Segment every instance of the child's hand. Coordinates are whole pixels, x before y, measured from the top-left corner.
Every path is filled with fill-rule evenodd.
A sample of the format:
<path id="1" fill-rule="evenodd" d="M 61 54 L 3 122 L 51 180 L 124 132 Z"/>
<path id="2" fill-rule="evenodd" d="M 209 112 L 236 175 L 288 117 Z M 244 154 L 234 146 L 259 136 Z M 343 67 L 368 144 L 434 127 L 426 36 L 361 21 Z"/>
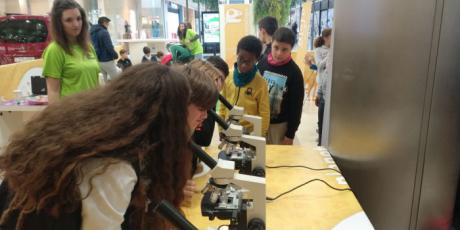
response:
<path id="1" fill-rule="evenodd" d="M 293 145 L 293 139 L 286 137 L 285 136 L 282 142 L 282 145 Z"/>
<path id="2" fill-rule="evenodd" d="M 187 180 L 185 187 L 183 189 L 184 194 L 184 198 L 183 205 L 186 206 L 190 207 L 191 205 L 191 201 L 193 196 L 197 191 L 195 182 L 192 180 Z"/>
<path id="3" fill-rule="evenodd" d="M 306 54 L 304 58 L 305 65 L 306 64 L 310 66 L 314 64 L 315 64 L 312 56 L 308 54 Z"/>
<path id="4" fill-rule="evenodd" d="M 225 134 L 224 134 L 221 132 L 219 132 L 219 141 L 221 141 L 225 139 Z"/>

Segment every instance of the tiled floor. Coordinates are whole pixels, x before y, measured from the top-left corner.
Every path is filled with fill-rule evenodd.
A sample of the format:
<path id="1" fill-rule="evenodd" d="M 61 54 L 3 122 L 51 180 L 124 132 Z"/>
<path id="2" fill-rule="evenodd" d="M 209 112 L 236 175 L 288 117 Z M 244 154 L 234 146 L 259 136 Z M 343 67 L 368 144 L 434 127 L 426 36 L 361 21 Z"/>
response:
<path id="1" fill-rule="evenodd" d="M 299 145 L 316 146 L 318 142 L 316 141 L 318 136 L 316 132 L 317 126 L 317 115 L 318 107 L 315 106 L 314 101 L 309 101 L 305 100 L 304 102 L 302 114 L 301 123 L 296 133 L 296 137 L 294 143 L 295 145 Z"/>

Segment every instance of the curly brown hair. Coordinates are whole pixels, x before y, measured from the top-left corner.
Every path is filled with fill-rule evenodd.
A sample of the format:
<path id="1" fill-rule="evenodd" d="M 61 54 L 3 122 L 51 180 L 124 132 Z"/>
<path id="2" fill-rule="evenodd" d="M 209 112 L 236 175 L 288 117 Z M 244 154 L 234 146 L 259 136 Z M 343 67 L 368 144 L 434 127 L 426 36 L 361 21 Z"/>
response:
<path id="1" fill-rule="evenodd" d="M 322 31 L 321 36 L 317 37 L 314 41 L 314 48 L 317 48 L 322 46 L 325 45 L 325 38 L 326 38 L 332 35 L 332 30 L 331 28 L 327 28 Z"/>
<path id="2" fill-rule="evenodd" d="M 158 226 L 169 226 L 159 215 L 144 212 L 147 199 L 154 203 L 164 199 L 179 207 L 184 198 L 183 189 L 191 169 L 191 155 L 188 149 L 191 131 L 187 124 L 187 107 L 190 102 L 190 85 L 183 74 L 171 68 L 151 63 L 146 63 L 129 68 L 118 78 L 106 86 L 84 93 L 71 96 L 49 106 L 26 125 L 24 129 L 14 135 L 9 144 L 0 155 L 0 170 L 9 188 L 14 194 L 8 208 L 2 215 L 0 223 L 7 221 L 11 212 L 16 210 L 20 212 L 16 228 L 21 230 L 21 224 L 28 213 L 45 212 L 52 216 L 58 216 L 62 213 L 75 211 L 83 199 L 78 187 L 83 175 L 82 168 L 86 159 L 105 158 L 125 161 L 140 169 L 138 180 L 130 205 L 134 209 L 131 224 L 133 229 L 167 229 Z"/>
<path id="3" fill-rule="evenodd" d="M 78 9 L 80 13 L 82 22 L 82 28 L 80 33 L 77 37 L 77 42 L 80 47 L 88 54 L 90 53 L 90 47 L 89 34 L 88 30 L 89 24 L 85 11 L 76 1 L 72 0 L 55 0 L 51 12 L 51 33 L 53 38 L 55 42 L 65 50 L 65 52 L 71 55 L 72 53 L 70 46 L 69 41 L 64 31 L 64 27 L 61 20 L 62 20 L 63 11 L 70 9 Z"/>

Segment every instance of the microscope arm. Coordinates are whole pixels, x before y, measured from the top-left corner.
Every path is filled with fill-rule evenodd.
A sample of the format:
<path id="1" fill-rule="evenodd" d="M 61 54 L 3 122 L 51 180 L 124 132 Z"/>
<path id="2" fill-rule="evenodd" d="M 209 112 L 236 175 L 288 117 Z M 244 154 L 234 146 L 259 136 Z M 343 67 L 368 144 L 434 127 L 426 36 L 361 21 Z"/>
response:
<path id="1" fill-rule="evenodd" d="M 254 176 L 240 174 L 234 171 L 235 166 L 235 162 L 220 159 L 216 161 L 211 157 L 199 146 L 195 143 L 191 142 L 190 146 L 192 150 L 198 157 L 202 161 L 211 168 L 211 177 L 213 178 L 213 182 L 219 185 L 223 185 L 234 184 L 239 187 L 244 189 L 244 194 L 247 199 L 252 199 L 255 205 L 248 213 L 248 219 L 257 218 L 261 219 L 265 221 L 265 196 L 266 192 L 265 189 L 265 178 Z"/>
<path id="2" fill-rule="evenodd" d="M 229 124 L 214 111 L 212 110 L 208 110 L 208 115 L 214 118 L 214 119 L 223 130 L 221 133 L 223 133 L 226 137 L 226 141 L 231 142 L 236 142 L 240 141 L 241 137 L 243 134 L 243 127 L 239 125 L 231 124 Z"/>
<path id="3" fill-rule="evenodd" d="M 253 124 L 253 132 L 251 133 L 252 135 L 262 137 L 262 122 L 261 117 L 252 115 L 243 115 L 243 119 Z"/>
<path id="4" fill-rule="evenodd" d="M 256 136 L 262 136 L 262 124 L 261 117 L 252 115 L 248 115 L 244 114 L 244 108 L 238 106 L 234 106 L 229 102 L 220 94 L 219 95 L 219 100 L 229 111 L 230 117 L 235 116 L 238 120 L 242 118 L 243 119 L 253 124 L 254 126 L 252 134 Z"/>
<path id="5" fill-rule="evenodd" d="M 204 162 L 211 170 L 211 176 L 222 183 L 222 184 L 228 184 L 228 178 L 232 178 L 235 171 L 235 169 L 234 171 L 235 165 L 233 161 L 228 161 L 220 159 L 217 161 L 215 160 L 205 152 L 202 148 L 192 141 L 190 143 L 190 147 L 200 160 Z M 222 182 L 223 179 L 223 183 Z"/>
<path id="6" fill-rule="evenodd" d="M 223 143 L 227 142 L 235 144 L 236 143 L 242 142 L 246 143 L 255 147 L 256 151 L 256 157 L 254 162 L 253 160 L 253 165 L 252 170 L 256 167 L 263 169 L 265 168 L 265 142 L 266 144 L 265 138 L 258 136 L 243 135 L 242 126 L 237 125 L 233 124 L 227 124 L 217 113 L 212 110 L 208 110 L 208 114 L 214 118 L 220 126 L 224 128 L 222 132 L 225 136 Z M 263 173 L 259 175 L 263 175 Z M 257 175 L 259 174 L 254 174 Z"/>
<path id="7" fill-rule="evenodd" d="M 229 180 L 229 182 L 236 185 L 244 190 L 244 198 L 253 200 L 253 204 L 252 209 L 248 210 L 247 219 L 250 220 L 256 218 L 266 221 L 266 195 L 265 197 L 266 192 L 266 188 L 265 184 L 266 184 L 265 178 L 260 177 L 256 176 L 247 175 L 236 173 L 235 172 L 233 178 Z"/>

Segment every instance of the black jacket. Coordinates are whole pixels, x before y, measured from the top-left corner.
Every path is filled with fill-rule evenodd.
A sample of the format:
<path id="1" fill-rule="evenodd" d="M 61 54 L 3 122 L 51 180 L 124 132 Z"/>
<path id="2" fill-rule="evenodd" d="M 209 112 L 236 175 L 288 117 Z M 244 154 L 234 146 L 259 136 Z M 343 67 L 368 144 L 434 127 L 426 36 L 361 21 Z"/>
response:
<path id="1" fill-rule="evenodd" d="M 26 215 L 24 221 L 23 230 L 34 230 L 38 229 L 43 230 L 59 230 L 63 229 L 70 230 L 80 230 L 82 221 L 81 216 L 81 206 L 78 209 L 72 212 L 68 213 L 61 213 L 60 217 L 56 218 L 51 216 L 44 213 L 31 213 Z M 12 192 L 8 188 L 7 184 L 4 180 L 0 186 L 0 217 L 6 209 L 7 209 L 12 198 Z M 0 230 L 14 230 L 19 216 L 19 211 L 15 210 L 10 215 L 5 224 L 0 225 Z"/>
<path id="2" fill-rule="evenodd" d="M 285 136 L 292 139 L 294 137 L 300 123 L 302 111 L 304 95 L 305 94 L 303 77 L 300 69 L 293 60 L 289 61 L 287 64 L 280 66 L 273 66 L 268 63 L 268 55 L 261 60 L 257 64 L 259 71 L 265 78 L 264 73 L 268 71 L 284 76 L 287 78 L 281 101 L 279 113 L 274 113 L 272 106 L 272 94 L 271 90 L 269 90 L 271 107 L 270 122 L 272 124 L 287 122 L 287 130 Z"/>
<path id="3" fill-rule="evenodd" d="M 268 57 L 268 56 L 271 52 L 272 48 L 271 47 L 272 43 L 268 43 L 270 44 L 267 44 L 265 49 L 259 58 L 258 62 L 259 61 L 260 61 Z"/>
<path id="4" fill-rule="evenodd" d="M 118 55 L 114 49 L 110 36 L 110 35 L 105 27 L 101 25 L 97 24 L 97 25 L 92 26 L 90 32 L 92 43 L 95 49 L 99 62 L 105 62 L 112 61 L 116 59 L 118 59 Z"/>
<path id="5" fill-rule="evenodd" d="M 81 209 L 81 205 L 76 209 L 67 213 L 61 213 L 59 217 L 53 217 L 46 213 L 42 212 L 43 213 L 35 212 L 26 214 L 23 224 L 24 224 L 22 230 L 80 230 L 82 222 Z M 9 190 L 7 184 L 4 180 L 0 185 L 0 217 L 8 207 L 10 203 L 13 196 L 13 192 Z M 10 215 L 5 224 L 0 225 L 0 230 L 15 230 L 16 226 L 19 216 L 19 211 L 15 209 Z M 124 216 L 124 221 L 121 225 L 121 230 L 132 230 L 129 225 L 128 221 L 130 220 L 130 217 L 134 210 L 132 206 L 129 206 Z"/>
<path id="6" fill-rule="evenodd" d="M 145 57 L 145 54 L 142 58 L 141 63 L 147 62 L 151 61 L 149 62 L 156 62 L 154 63 L 158 62 L 156 57 L 155 55 L 151 55 L 150 58 L 150 60 Z"/>
<path id="7" fill-rule="evenodd" d="M 124 70 L 128 67 L 132 66 L 132 63 L 129 58 L 128 58 L 124 60 L 120 59 L 117 62 L 117 66 L 123 70 Z"/>

